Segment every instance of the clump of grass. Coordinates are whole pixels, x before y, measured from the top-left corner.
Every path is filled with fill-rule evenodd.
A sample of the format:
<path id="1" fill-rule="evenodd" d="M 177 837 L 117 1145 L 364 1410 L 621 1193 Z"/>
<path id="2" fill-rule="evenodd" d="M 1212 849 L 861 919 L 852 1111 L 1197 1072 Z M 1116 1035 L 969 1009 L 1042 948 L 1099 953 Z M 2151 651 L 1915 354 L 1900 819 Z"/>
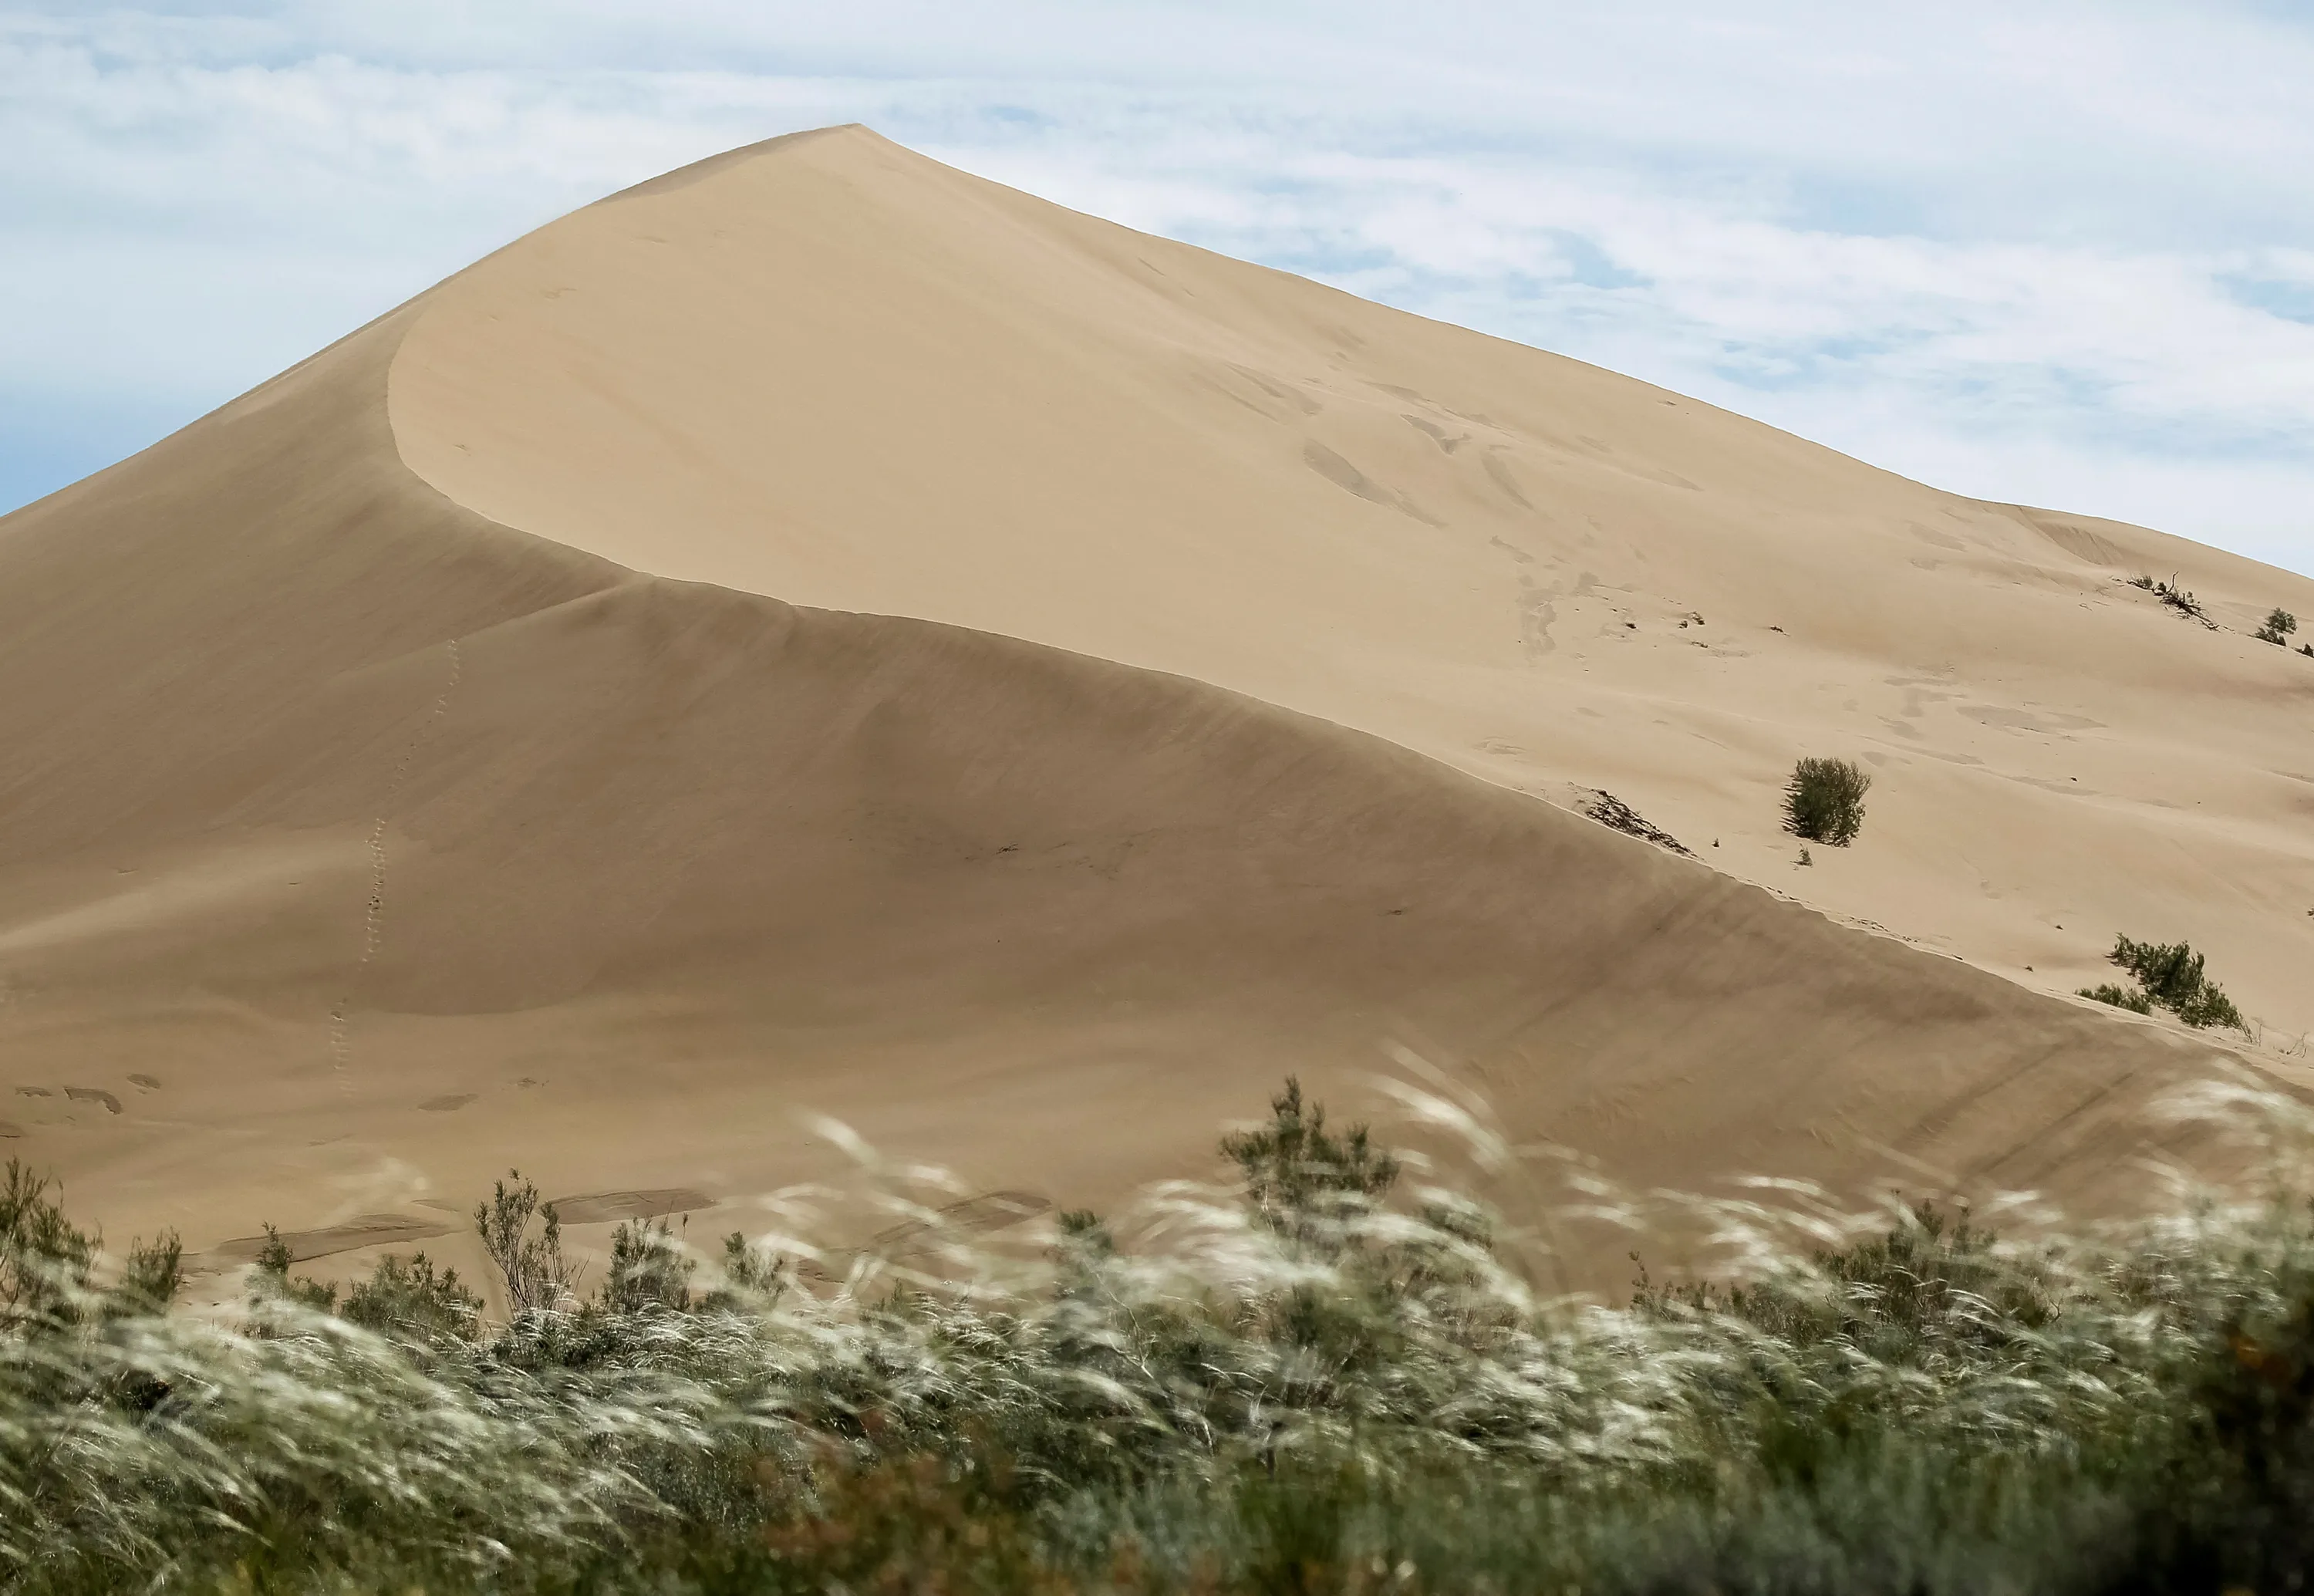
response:
<path id="1" fill-rule="evenodd" d="M 2169 945 L 2138 941 L 2122 935 L 2106 958 L 2136 979 L 2133 989 L 2109 983 L 2081 989 L 2079 995 L 2147 1015 L 2157 1006 L 2168 1010 L 2190 1027 L 2201 1029 L 2218 1025 L 2246 1031 L 2247 1026 L 2239 1009 L 2219 986 L 2206 979 L 2204 957 L 2186 943 Z"/>
<path id="2" fill-rule="evenodd" d="M 2133 579 L 2130 585 L 2155 595 L 2164 605 L 2213 630 L 2216 623 L 2210 620 L 2203 606 L 2193 593 L 2179 586 L 2174 575 L 2166 582 L 2145 575 Z"/>
<path id="3" fill-rule="evenodd" d="M 2264 624 L 2252 634 L 2258 640 L 2286 647 L 2290 636 L 2296 631 L 2298 624 L 2296 617 L 2289 612 L 2277 607 L 2270 613 Z"/>
<path id="4" fill-rule="evenodd" d="M 1784 800 L 1786 829 L 1806 841 L 1845 847 L 1859 833 L 1865 813 L 1863 800 L 1872 779 L 1852 762 L 1833 758 L 1805 757 L 1797 762 L 1787 786 Z"/>
<path id="5" fill-rule="evenodd" d="M 0 1337 L 0 1588 L 10 1592 L 468 1590 L 497 1592 L 2098 1592 L 2288 1589 L 2314 1556 L 2314 1211 L 2305 1203 L 2304 1112 L 2237 1093 L 2230 1110 L 2275 1147 L 2276 1201 L 2232 1207 L 2208 1201 L 2133 1228 L 2015 1240 L 1930 1204 L 1854 1215 L 1787 1183 L 1782 1199 L 1684 1204 L 1727 1247 L 1727 1270 L 1640 1288 L 1623 1307 L 1554 1297 L 1539 1239 L 1382 1147 L 1364 1126 L 1338 1127 L 1290 1080 L 1263 1122 L 1224 1141 L 1229 1186 L 1167 1185 L 1110 1220 L 1077 1210 L 1027 1250 L 945 1236 L 937 1270 L 861 1260 L 840 1283 L 796 1290 L 786 1259 L 812 1252 L 806 1237 L 733 1238 L 719 1280 L 663 1225 L 624 1226 L 618 1261 L 589 1301 L 525 1248 L 545 1240 L 519 1179 L 482 1213 L 493 1254 L 563 1289 L 491 1320 L 446 1273 L 391 1258 L 348 1293 L 296 1290 L 281 1248 L 240 1326 L 96 1289 L 98 1256 L 28 1175 L 10 1238 L 57 1310 L 10 1318 Z M 1464 1106 L 1431 1104 L 1493 1161 L 1509 1155 Z M 1587 1176 L 1581 1204 L 1644 1217 Z"/>

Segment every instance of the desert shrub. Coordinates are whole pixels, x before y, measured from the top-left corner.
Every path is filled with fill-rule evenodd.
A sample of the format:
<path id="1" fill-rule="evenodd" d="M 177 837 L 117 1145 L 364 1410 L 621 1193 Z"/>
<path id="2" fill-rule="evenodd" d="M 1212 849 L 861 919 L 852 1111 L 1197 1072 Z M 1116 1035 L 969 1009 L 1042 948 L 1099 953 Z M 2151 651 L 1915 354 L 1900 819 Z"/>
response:
<path id="1" fill-rule="evenodd" d="M 378 1260 L 369 1278 L 350 1287 L 340 1311 L 347 1322 L 383 1335 L 428 1343 L 468 1339 L 479 1331 L 482 1305 L 481 1299 L 462 1283 L 455 1268 L 437 1270 L 422 1251 L 407 1258 L 393 1254 Z"/>
<path id="2" fill-rule="evenodd" d="M 2212 983 L 2205 983 L 2200 991 L 2176 1009 L 2175 1012 L 2185 1024 L 2198 1029 L 2218 1026 L 2246 1032 L 2248 1028 L 2245 1019 L 2239 1009 L 2221 989 Z"/>
<path id="3" fill-rule="evenodd" d="M 2204 607 L 2193 593 L 2179 586 L 2173 573 L 2173 578 L 2166 581 L 2141 578 L 2134 585 L 2154 593 L 2163 605 L 2213 629 L 2215 625 L 2207 616 Z"/>
<path id="4" fill-rule="evenodd" d="M 665 1221 L 623 1222 L 614 1230 L 609 1267 L 598 1294 L 599 1306 L 611 1313 L 636 1313 L 650 1308 L 679 1312 L 690 1306 L 689 1277 L 694 1265 L 683 1253 Z"/>
<path id="5" fill-rule="evenodd" d="M 2172 945 L 2140 942 L 2121 935 L 2107 960 L 2133 975 L 2152 1001 L 2173 1010 L 2192 1000 L 2204 986 L 2205 958 L 2186 943 Z"/>
<path id="6" fill-rule="evenodd" d="M 721 1281 L 698 1297 L 694 1305 L 705 1311 L 740 1311 L 773 1308 L 793 1283 L 788 1261 L 773 1250 L 753 1242 L 742 1232 L 732 1231 L 722 1239 L 720 1263 Z"/>
<path id="7" fill-rule="evenodd" d="M 264 1310 L 284 1303 L 296 1309 L 329 1313 L 337 1308 L 338 1287 L 333 1283 L 301 1277 L 293 1279 L 288 1272 L 295 1261 L 292 1252 L 274 1225 L 268 1221 L 262 1226 L 266 1240 L 254 1260 L 250 1281 L 250 1305 L 260 1313 L 259 1326 L 263 1322 Z"/>
<path id="8" fill-rule="evenodd" d="M 2080 989 L 2079 995 L 2142 1015 L 2151 1015 L 2153 1006 L 2151 999 L 2142 989 L 2124 987 L 2111 983 L 2104 983 L 2093 987 Z"/>
<path id="9" fill-rule="evenodd" d="M 2298 623 L 2295 615 L 2278 607 L 2272 611 L 2263 624 L 2254 634 L 2257 639 L 2286 647 L 2289 636 L 2296 631 Z"/>
<path id="10" fill-rule="evenodd" d="M 0 1186 L 0 1332 L 69 1321 L 75 1295 L 86 1288 L 95 1249 L 94 1239 L 70 1223 L 58 1200 L 50 1194 L 49 1183 L 17 1160 L 11 1159 Z"/>
<path id="11" fill-rule="evenodd" d="M 1852 762 L 1839 759 L 1806 757 L 1797 763 L 1785 791 L 1785 828 L 1806 841 L 1845 847 L 1859 834 L 1864 816 L 1863 799 L 1872 779 Z"/>
<path id="12" fill-rule="evenodd" d="M 1223 1136 L 1221 1151 L 1239 1168 L 1253 1212 L 1281 1233 L 1304 1240 L 1338 1229 L 1333 1217 L 1346 1210 L 1359 1211 L 1386 1194 L 1400 1174 L 1396 1160 L 1373 1144 L 1368 1126 L 1358 1123 L 1338 1136 L 1328 1131 L 1323 1105 L 1305 1104 L 1299 1079 L 1288 1078 L 1283 1091 L 1271 1099 L 1271 1119 L 1251 1130 Z"/>
<path id="13" fill-rule="evenodd" d="M 578 1272 L 561 1249 L 559 1217 L 552 1204 L 543 1205 L 536 1186 L 510 1168 L 508 1178 L 516 1184 L 496 1181 L 490 1202 L 478 1204 L 473 1216 L 487 1255 L 499 1275 L 510 1310 L 517 1316 L 532 1311 L 558 1309 L 573 1295 Z M 534 1215 L 542 1221 L 538 1234 L 530 1233 Z"/>
<path id="14" fill-rule="evenodd" d="M 1956 1340 L 1985 1346 L 2034 1333 L 2049 1317 L 2048 1285 L 2001 1249 L 1997 1234 L 1974 1225 L 1965 1212 L 1956 1216 L 1925 1200 L 1902 1213 L 1887 1230 L 1841 1246 L 1814 1248 L 1805 1274 L 1731 1285 L 1705 1281 L 1660 1287 L 1651 1285 L 1643 1270 L 1631 1303 L 1638 1311 L 1661 1315 L 1678 1308 L 1727 1314 L 1794 1345 L 1844 1345 L 1895 1365 L 1939 1356 Z"/>
<path id="15" fill-rule="evenodd" d="M 2162 604 L 2211 630 L 2217 630 L 2217 623 L 2208 616 L 2204 607 L 2193 593 L 2179 586 L 2174 573 L 2172 578 L 2164 581 L 2144 574 L 2130 580 L 2128 586 L 2154 594 Z"/>
<path id="16" fill-rule="evenodd" d="M 2080 990 L 2080 995 L 2148 1015 L 2157 1006 L 2169 1010 L 2189 1027 L 2204 1029 L 2216 1025 L 2246 1030 L 2244 1017 L 2222 990 L 2205 977 L 2205 957 L 2186 943 L 2169 945 L 2138 941 L 2121 935 L 2107 959 L 2136 978 L 2133 990 L 2108 983 Z"/>
<path id="17" fill-rule="evenodd" d="M 425 1345 L 473 1339 L 481 1329 L 482 1301 L 460 1281 L 455 1267 L 438 1271 L 426 1254 L 388 1255 L 376 1261 L 368 1278 L 351 1283 L 340 1302 L 338 1284 L 288 1274 L 295 1259 L 275 1227 L 267 1224 L 265 1245 L 253 1262 L 249 1297 L 251 1334 L 263 1336 L 305 1314 L 319 1314 L 410 1345 Z"/>
<path id="18" fill-rule="evenodd" d="M 0 1336 L 41 1330 L 61 1332 L 92 1320 L 100 1322 L 160 1312 L 171 1305 L 183 1281 L 181 1245 L 172 1232 L 152 1243 L 132 1242 L 117 1282 L 107 1290 L 97 1287 L 93 1273 L 99 1251 L 99 1239 L 71 1223 L 50 1182 L 17 1159 L 11 1159 L 0 1178 Z"/>
<path id="19" fill-rule="evenodd" d="M 105 1310 L 110 1316 L 137 1316 L 159 1313 L 171 1307 L 185 1279 L 181 1242 L 172 1231 L 152 1243 L 133 1242 L 124 1260 L 121 1276 L 110 1291 Z"/>

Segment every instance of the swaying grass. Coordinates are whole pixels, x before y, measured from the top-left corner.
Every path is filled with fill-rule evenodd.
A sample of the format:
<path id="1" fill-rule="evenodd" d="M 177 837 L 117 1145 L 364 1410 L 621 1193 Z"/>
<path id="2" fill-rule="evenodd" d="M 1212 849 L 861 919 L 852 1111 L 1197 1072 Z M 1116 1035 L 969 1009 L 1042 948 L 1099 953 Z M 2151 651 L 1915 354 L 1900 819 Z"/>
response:
<path id="1" fill-rule="evenodd" d="M 797 1283 L 813 1251 L 791 1238 L 733 1239 L 707 1292 L 664 1229 L 625 1228 L 602 1289 L 582 1304 L 533 1192 L 517 1181 L 483 1211 L 491 1248 L 542 1300 L 496 1325 L 431 1265 L 396 1259 L 343 1301 L 291 1280 L 277 1255 L 240 1322 L 157 1310 L 149 1262 L 133 1297 L 98 1289 L 62 1211 L 20 1170 L 0 1279 L 43 1282 L 0 1334 L 0 1588 L 17 1592 L 169 1591 L 2100 1592 L 2296 1589 L 2314 1553 L 2314 1212 L 2300 1195 L 2314 1134 L 2296 1107 L 2233 1093 L 2224 1122 L 2266 1135 L 2274 1195 L 2065 1239 L 2003 1239 L 1928 1208 L 1855 1217 L 1798 1186 L 1762 1186 L 1748 1201 L 1675 1203 L 1728 1262 L 1725 1280 L 1642 1281 L 1621 1307 L 1553 1298 L 1540 1242 L 1323 1115 L 1291 1086 L 1263 1126 L 1228 1140 L 1239 1182 L 1157 1187 L 1110 1223 L 1077 1212 L 1032 1243 L 1001 1248 L 949 1234 L 912 1269 L 868 1257 L 810 1290 Z M 1471 1107 L 1426 1098 L 1417 1107 L 1466 1133 L 1480 1167 L 1515 1164 Z M 1577 1171 L 1588 1211 L 1644 1228 L 1638 1207 Z"/>

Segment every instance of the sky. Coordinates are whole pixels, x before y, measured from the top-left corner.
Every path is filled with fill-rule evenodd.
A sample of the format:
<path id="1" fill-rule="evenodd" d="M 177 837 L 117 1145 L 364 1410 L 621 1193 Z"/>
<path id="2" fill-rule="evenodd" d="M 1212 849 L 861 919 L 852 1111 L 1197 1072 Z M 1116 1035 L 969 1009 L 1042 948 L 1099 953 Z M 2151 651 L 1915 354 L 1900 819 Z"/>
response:
<path id="1" fill-rule="evenodd" d="M 1647 378 L 1955 491 L 2144 523 L 2314 574 L 2314 0 L 2004 0 L 1899 7 L 1825 2 L 1269 0 L 1150 4 L 1131 0 L 254 0 L 124 8 L 0 3 L 0 512 L 138 450 L 513 237 L 601 194 L 721 149 L 799 128 L 856 120 L 941 160 L 1079 208 Z"/>

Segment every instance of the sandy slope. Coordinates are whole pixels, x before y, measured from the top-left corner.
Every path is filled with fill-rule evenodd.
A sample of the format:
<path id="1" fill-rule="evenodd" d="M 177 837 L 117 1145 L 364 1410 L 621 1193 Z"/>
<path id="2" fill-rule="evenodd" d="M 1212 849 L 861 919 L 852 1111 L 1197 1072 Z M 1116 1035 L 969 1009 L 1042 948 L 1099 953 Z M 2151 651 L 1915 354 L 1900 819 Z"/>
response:
<path id="1" fill-rule="evenodd" d="M 1633 1180 L 1697 1183 L 1730 1169 L 2053 1187 L 2096 1204 L 2126 1196 L 2148 1098 L 2205 1055 L 2201 1045 L 1831 921 L 1742 877 L 2051 988 L 2079 984 L 2115 929 L 2204 942 L 2247 1008 L 2302 1027 L 2314 888 L 2314 778 L 2302 770 L 2314 661 L 2176 620 L 2114 579 L 2145 564 L 2181 569 L 2229 626 L 2275 601 L 2314 617 L 2314 586 L 2153 533 L 1960 501 L 1642 384 L 1066 213 L 844 128 L 736 152 L 547 227 L 139 457 L 0 523 L 0 1117 L 116 1234 L 172 1222 L 205 1249 L 270 1220 L 318 1231 L 306 1251 L 425 1235 L 510 1160 L 555 1192 L 640 1191 L 744 1224 L 749 1195 L 832 1167 L 793 1112 L 835 1113 L 883 1145 L 1071 1203 L 1205 1166 L 1212 1132 L 1293 1068 L 1347 1098 L 1395 1039 L 1475 1078 L 1519 1135 L 1575 1142 Z M 1774 784 L 1797 752 L 1855 753 L 1880 777 L 1864 842 L 1801 872 L 1774 826 Z M 1681 835 L 1708 863 L 1682 860 L 1534 798 L 1607 787 Z"/>

